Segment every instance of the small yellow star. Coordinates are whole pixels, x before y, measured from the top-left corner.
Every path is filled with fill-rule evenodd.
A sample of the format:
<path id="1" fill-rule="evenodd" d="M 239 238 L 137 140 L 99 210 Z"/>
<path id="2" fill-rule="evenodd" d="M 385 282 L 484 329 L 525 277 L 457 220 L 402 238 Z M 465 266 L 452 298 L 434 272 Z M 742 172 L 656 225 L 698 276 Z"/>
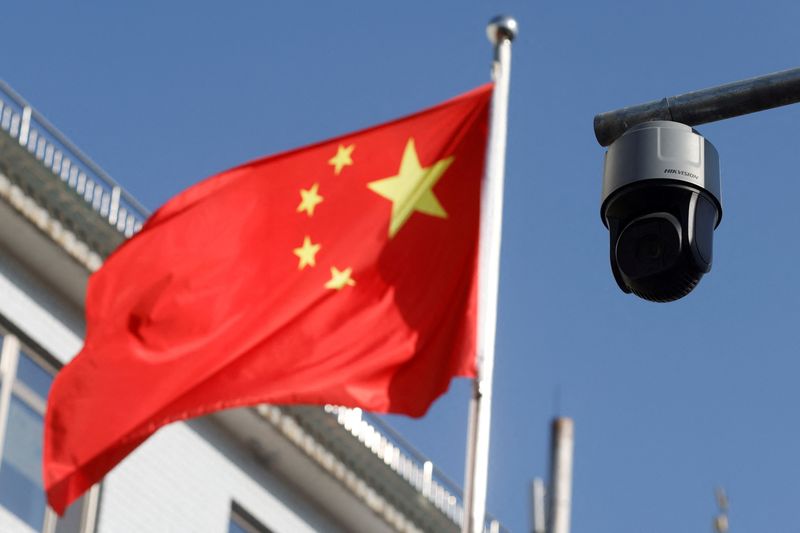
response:
<path id="1" fill-rule="evenodd" d="M 340 143 L 336 155 L 328 161 L 329 164 L 334 166 L 334 171 L 336 175 L 340 174 L 344 166 L 348 166 L 353 164 L 351 155 L 356 145 L 352 144 L 346 147 Z"/>
<path id="2" fill-rule="evenodd" d="M 351 278 L 352 268 L 349 267 L 340 272 L 336 267 L 330 267 L 331 274 L 331 278 L 325 285 L 326 288 L 340 290 L 346 286 L 353 286 L 357 283 Z"/>
<path id="3" fill-rule="evenodd" d="M 293 253 L 298 256 L 299 260 L 298 269 L 301 270 L 308 266 L 315 267 L 315 256 L 322 246 L 319 244 L 313 244 L 308 236 L 305 236 L 302 246 L 294 249 Z"/>
<path id="4" fill-rule="evenodd" d="M 301 189 L 300 194 L 302 199 L 297 208 L 297 212 L 307 212 L 308 216 L 313 216 L 314 212 L 315 206 L 323 201 L 323 197 L 318 194 L 318 190 L 319 186 L 318 183 L 314 183 L 311 188 L 307 190 Z"/>
<path id="5" fill-rule="evenodd" d="M 431 166 L 422 167 L 417 154 L 413 138 L 409 138 L 405 148 L 397 175 L 368 183 L 369 189 L 392 202 L 392 210 L 389 228 L 389 237 L 393 238 L 415 211 L 441 218 L 447 218 L 447 214 L 434 193 L 432 189 L 442 176 L 453 161 L 454 157 L 448 157 L 435 162 Z"/>

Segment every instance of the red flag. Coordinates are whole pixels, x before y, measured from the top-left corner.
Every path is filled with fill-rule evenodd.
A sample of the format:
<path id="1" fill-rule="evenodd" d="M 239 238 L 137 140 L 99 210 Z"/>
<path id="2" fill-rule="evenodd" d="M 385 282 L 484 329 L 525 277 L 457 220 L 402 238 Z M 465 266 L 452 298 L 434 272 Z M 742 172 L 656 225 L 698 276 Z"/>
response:
<path id="1" fill-rule="evenodd" d="M 45 425 L 44 480 L 49 503 L 59 513 L 162 425 L 226 408 L 264 403 L 336 404 L 421 417 L 454 376 L 474 377 L 480 181 L 483 168 L 491 85 L 486 85 L 432 108 L 392 122 L 318 144 L 258 160 L 211 177 L 173 198 L 150 218 L 140 232 L 114 252 L 89 281 L 86 303 L 87 333 L 83 350 L 57 375 L 49 396 Z"/>

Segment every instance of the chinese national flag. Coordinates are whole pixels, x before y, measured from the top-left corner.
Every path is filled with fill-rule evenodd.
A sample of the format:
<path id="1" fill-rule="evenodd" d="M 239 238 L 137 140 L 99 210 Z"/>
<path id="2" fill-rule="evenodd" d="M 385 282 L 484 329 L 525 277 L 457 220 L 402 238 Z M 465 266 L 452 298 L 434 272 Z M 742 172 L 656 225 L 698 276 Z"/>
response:
<path id="1" fill-rule="evenodd" d="M 162 425 L 227 408 L 258 404 L 334 404 L 421 417 L 454 376 L 474 377 L 480 187 L 483 169 L 491 85 L 486 85 L 432 108 L 395 121 L 321 143 L 251 162 L 207 179 L 173 198 L 150 218 L 139 233 L 121 246 L 89 280 L 86 302 L 87 331 L 83 350 L 57 375 L 49 396 L 45 425 L 44 478 L 49 504 L 59 513 Z"/>

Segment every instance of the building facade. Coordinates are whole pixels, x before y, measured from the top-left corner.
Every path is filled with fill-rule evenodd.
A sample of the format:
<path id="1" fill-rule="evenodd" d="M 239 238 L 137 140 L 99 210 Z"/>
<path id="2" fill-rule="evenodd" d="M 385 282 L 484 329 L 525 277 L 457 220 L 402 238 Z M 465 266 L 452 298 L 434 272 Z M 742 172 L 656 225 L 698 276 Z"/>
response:
<path id="1" fill-rule="evenodd" d="M 243 533 L 329 531 L 333 532 L 458 531 L 463 512 L 458 488 L 382 421 L 356 409 L 264 405 L 253 408 L 231 410 L 162 428 L 58 518 L 46 505 L 41 479 L 42 425 L 47 395 L 54 375 L 82 346 L 84 294 L 88 277 L 116 246 L 139 230 L 148 212 L 8 86 L 0 82 L 0 533 L 87 533 L 154 532 Z M 486 530 L 501 531 L 500 524 L 489 518 Z"/>

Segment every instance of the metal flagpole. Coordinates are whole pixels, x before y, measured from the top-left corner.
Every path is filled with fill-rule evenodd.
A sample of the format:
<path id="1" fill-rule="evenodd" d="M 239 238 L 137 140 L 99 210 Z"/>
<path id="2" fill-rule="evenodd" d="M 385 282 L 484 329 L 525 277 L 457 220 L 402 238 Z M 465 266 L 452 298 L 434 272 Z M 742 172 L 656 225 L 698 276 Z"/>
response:
<path id="1" fill-rule="evenodd" d="M 470 402 L 462 525 L 462 533 L 479 533 L 483 531 L 488 472 L 489 442 L 498 291 L 504 174 L 511 50 L 511 44 L 517 33 L 517 24 L 514 18 L 499 15 L 491 20 L 487 28 L 488 37 L 494 46 L 493 79 L 495 84 L 491 101 L 489 131 L 484 176 L 481 187 L 481 207 L 479 261 L 477 354 L 477 377 L 474 382 L 472 398 Z"/>

